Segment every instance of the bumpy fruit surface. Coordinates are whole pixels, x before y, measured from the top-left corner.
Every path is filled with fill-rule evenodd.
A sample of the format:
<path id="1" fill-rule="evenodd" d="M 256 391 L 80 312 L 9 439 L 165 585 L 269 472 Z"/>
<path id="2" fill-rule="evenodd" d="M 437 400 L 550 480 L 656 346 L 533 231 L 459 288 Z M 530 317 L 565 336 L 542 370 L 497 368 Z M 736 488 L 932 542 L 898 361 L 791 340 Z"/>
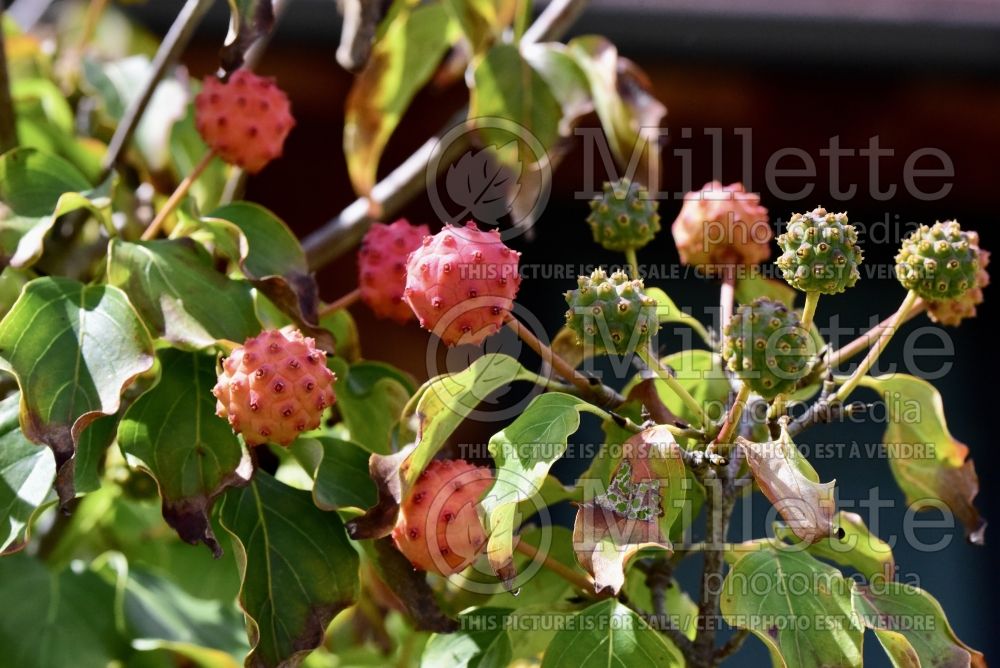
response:
<path id="1" fill-rule="evenodd" d="M 304 337 L 297 329 L 263 331 L 259 336 L 247 339 L 243 346 L 237 348 L 223 361 L 217 384 L 212 391 L 217 400 L 217 415 L 227 418 L 234 431 L 243 435 L 247 444 L 253 446 L 270 442 L 285 446 L 291 444 L 301 432 L 318 427 L 323 411 L 335 401 L 332 384 L 336 376 L 325 366 L 325 352 L 316 349 L 314 339 Z"/>
<path id="2" fill-rule="evenodd" d="M 849 224 L 846 213 L 830 213 L 821 207 L 804 214 L 794 214 L 789 221 L 786 232 L 778 236 L 777 242 L 783 254 L 775 261 L 781 270 L 784 278 L 790 285 L 801 291 L 835 294 L 855 285 L 860 276 L 858 266 L 863 259 L 855 227 Z"/>
<path id="3" fill-rule="evenodd" d="M 760 195 L 746 192 L 742 183 L 734 183 L 725 187 L 718 181 L 706 183 L 702 190 L 688 193 L 685 197 L 683 206 L 671 229 L 682 263 L 701 268 L 714 274 L 723 268 L 734 265 L 751 266 L 768 259 L 771 255 L 770 242 L 773 236 L 766 207 L 760 205 Z"/>
<path id="4" fill-rule="evenodd" d="M 433 460 L 421 474 L 401 504 L 398 518 L 392 534 L 396 546 L 408 558 L 415 568 L 444 575 L 450 575 L 464 569 L 480 554 L 486 543 L 486 533 L 479 518 L 476 508 L 479 499 L 492 486 L 493 478 L 490 469 L 475 466 L 463 460 Z"/>
<path id="5" fill-rule="evenodd" d="M 439 336 L 446 345 L 475 344 L 499 330 L 509 315 L 520 283 L 518 264 L 520 254 L 504 245 L 497 231 L 482 232 L 470 221 L 465 227 L 447 226 L 435 235 L 424 238 L 422 244 L 410 254 L 407 263 L 404 299 L 417 317 L 421 326 Z"/>
<path id="6" fill-rule="evenodd" d="M 623 178 L 613 182 L 605 182 L 602 195 L 590 202 L 591 212 L 587 219 L 592 231 L 594 240 L 608 250 L 619 251 L 639 249 L 649 243 L 660 230 L 660 217 L 657 212 L 659 203 L 649 197 L 648 191 L 638 183 Z"/>
<path id="7" fill-rule="evenodd" d="M 640 279 L 630 280 L 624 272 L 614 272 L 610 276 L 602 269 L 596 269 L 590 277 L 582 276 L 578 277 L 578 288 L 564 293 L 569 308 L 566 314 L 566 323 L 584 346 L 596 354 L 611 353 L 621 355 L 643 349 L 648 340 L 659 328 L 656 301 L 644 293 L 644 284 Z"/>
<path id="8" fill-rule="evenodd" d="M 290 103 L 284 92 L 280 90 L 272 79 L 258 76 L 248 70 L 237 70 L 225 83 L 214 77 L 206 77 L 202 90 L 196 97 L 196 126 L 205 143 L 226 162 L 238 166 L 251 173 L 259 172 L 270 160 L 281 156 L 284 141 L 295 123 L 290 113 Z"/>
<path id="9" fill-rule="evenodd" d="M 420 246 L 422 239 L 430 234 L 427 225 L 413 226 L 403 218 L 389 225 L 378 223 L 372 225 L 363 240 L 359 253 L 359 282 L 361 298 L 378 317 L 390 319 L 403 323 L 413 318 L 413 312 L 403 300 L 406 278 L 406 262 L 410 253 Z"/>
<path id="10" fill-rule="evenodd" d="M 976 285 L 961 296 L 955 299 L 938 301 L 927 301 L 928 314 L 932 321 L 948 326 L 958 326 L 963 319 L 975 317 L 977 312 L 977 306 L 984 301 L 983 288 L 989 285 L 990 279 L 987 269 L 989 262 L 990 252 L 978 247 L 978 234 L 970 232 L 970 237 L 974 237 L 978 251 L 979 271 L 977 272 Z"/>
<path id="11" fill-rule="evenodd" d="M 956 221 L 937 222 L 932 226 L 922 225 L 904 240 L 900 251 L 895 258 L 897 277 L 904 287 L 915 292 L 925 300 L 942 300 L 957 299 L 976 286 L 979 263 L 978 236 L 962 230 Z"/>
<path id="12" fill-rule="evenodd" d="M 808 372 L 811 355 L 810 337 L 801 326 L 798 314 L 779 302 L 765 298 L 759 298 L 749 305 L 741 305 L 733 315 L 724 332 L 722 355 L 730 370 L 741 379 L 755 392 L 769 400 L 794 388 L 797 381 Z"/>

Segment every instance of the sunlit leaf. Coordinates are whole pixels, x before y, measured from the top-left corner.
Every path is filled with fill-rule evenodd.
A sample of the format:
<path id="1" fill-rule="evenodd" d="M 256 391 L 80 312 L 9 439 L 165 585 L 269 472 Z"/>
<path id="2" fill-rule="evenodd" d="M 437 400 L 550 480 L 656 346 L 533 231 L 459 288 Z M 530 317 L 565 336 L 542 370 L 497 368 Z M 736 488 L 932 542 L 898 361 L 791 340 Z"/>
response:
<path id="1" fill-rule="evenodd" d="M 579 613 L 567 624 L 567 628 L 558 632 L 546 650 L 541 668 L 606 668 L 610 666 L 625 666 L 641 668 L 659 668 L 684 665 L 683 658 L 677 649 L 668 643 L 661 634 L 650 627 L 631 610 L 612 598 L 596 603 Z"/>
<path id="2" fill-rule="evenodd" d="M 973 544 L 983 544 L 986 524 L 973 503 L 979 489 L 978 477 L 967 446 L 952 436 L 947 425 L 940 393 L 927 381 L 904 373 L 875 378 L 867 375 L 860 383 L 883 394 L 889 417 L 884 439 L 893 475 L 905 494 L 907 502 L 918 509 L 938 508 L 943 502 L 964 525 L 967 538 Z"/>
<path id="3" fill-rule="evenodd" d="M 239 262 L 240 267 L 251 283 L 262 292 L 308 336 L 313 337 L 319 346 L 330 352 L 334 352 L 334 343 L 329 331 L 317 325 L 318 289 L 314 276 L 310 273 L 304 252 L 295 235 L 282 220 L 263 207 L 249 202 L 234 202 L 213 211 L 208 218 L 230 223 L 237 228 L 240 247 Z"/>
<path id="4" fill-rule="evenodd" d="M 141 242 L 126 242 L 115 239 L 110 244 L 108 256 L 108 282 L 124 289 L 151 330 L 172 343 L 197 349 L 213 346 L 219 338 L 241 342 L 260 332 L 260 325 L 255 316 L 249 283 L 229 278 L 215 270 L 207 253 L 188 240 L 160 240 Z"/>
<path id="5" fill-rule="evenodd" d="M 22 548 L 34 517 L 50 495 L 55 474 L 55 465 L 52 452 L 33 443 L 22 435 L 19 425 L 19 396 L 15 393 L 0 402 L 0 554 Z"/>
<path id="6" fill-rule="evenodd" d="M 375 485 L 369 476 L 369 452 L 354 443 L 330 437 L 318 436 L 314 438 L 300 437 L 293 445 L 291 449 L 303 465 L 314 476 L 313 498 L 317 506 L 324 510 L 332 510 L 351 507 L 365 509 L 375 504 L 377 500 Z"/>
<path id="7" fill-rule="evenodd" d="M 351 440 L 370 452 L 385 454 L 392 451 L 394 429 L 398 422 L 403 409 L 414 390 L 408 375 L 383 362 L 362 361 L 349 365 L 340 357 L 331 358 L 329 366 L 337 376 L 335 390 L 338 401 L 336 407 L 351 435 Z"/>
<path id="8" fill-rule="evenodd" d="M 866 627 L 873 630 L 895 666 L 970 666 L 974 668 L 986 668 L 986 661 L 981 653 L 968 647 L 957 638 L 940 605 L 929 593 L 911 585 L 895 582 L 856 586 L 853 595 L 854 604 Z"/>
<path id="9" fill-rule="evenodd" d="M 110 220 L 110 199 L 101 189 L 93 190 L 88 180 L 72 165 L 61 158 L 30 148 L 21 148 L 0 155 L 0 200 L 10 212 L 0 218 L 0 251 L 9 258 L 9 263 L 15 267 L 26 267 L 35 263 L 42 255 L 45 240 L 59 216 L 83 209 L 100 220 Z"/>
<path id="10" fill-rule="evenodd" d="M 565 451 L 568 439 L 579 427 L 581 412 L 596 412 L 591 405 L 579 398 L 561 393 L 547 393 L 534 398 L 513 423 L 490 438 L 489 450 L 496 464 L 496 481 L 480 505 L 486 515 L 489 538 L 487 550 L 492 569 L 510 587 L 516 575 L 513 560 L 513 532 L 517 524 L 517 504 L 538 494 L 552 464 L 560 458 Z"/>
<path id="11" fill-rule="evenodd" d="M 118 412 L 122 392 L 140 374 L 150 369 L 154 362 L 152 339 L 126 296 L 119 288 L 102 285 L 87 286 L 65 278 L 39 278 L 26 285 L 20 297 L 0 324 L 0 357 L 16 377 L 21 391 L 21 430 L 33 442 L 47 444 L 54 451 L 57 468 L 57 490 L 63 504 L 73 497 L 73 459 L 80 434 L 95 419 Z"/>
<path id="12" fill-rule="evenodd" d="M 459 616 L 461 627 L 456 633 L 432 635 L 424 649 L 420 665 L 425 668 L 436 668 L 440 666 L 452 666 L 456 668 L 506 668 L 509 664 L 513 653 L 510 636 L 504 625 L 509 610 L 497 608 L 482 607 Z"/>
<path id="13" fill-rule="evenodd" d="M 722 586 L 721 611 L 725 620 L 735 627 L 749 629 L 767 645 L 778 665 L 787 668 L 819 668 L 823 666 L 861 667 L 862 663 L 862 631 L 852 605 L 852 582 L 833 567 L 822 563 L 800 549 L 788 550 L 761 545 L 753 551 L 748 552 L 733 565 Z M 797 624 L 796 620 L 807 620 L 809 624 Z"/>
<path id="14" fill-rule="evenodd" d="M 854 568 L 870 582 L 881 582 L 895 578 L 895 561 L 890 546 L 869 530 L 860 515 L 841 510 L 833 518 L 833 523 L 840 538 L 833 536 L 821 539 L 807 547 L 808 551 L 815 556 Z M 776 535 L 783 539 L 798 541 L 797 536 L 784 524 L 776 527 Z"/>
<path id="15" fill-rule="evenodd" d="M 448 48 L 459 38 L 460 31 L 443 4 L 435 3 L 412 7 L 396 2 L 394 9 L 384 20 L 366 65 L 357 77 L 347 98 L 344 125 L 344 151 L 352 184 L 359 194 L 368 194 L 375 183 L 379 161 L 385 146 L 415 95 L 431 77 Z"/>

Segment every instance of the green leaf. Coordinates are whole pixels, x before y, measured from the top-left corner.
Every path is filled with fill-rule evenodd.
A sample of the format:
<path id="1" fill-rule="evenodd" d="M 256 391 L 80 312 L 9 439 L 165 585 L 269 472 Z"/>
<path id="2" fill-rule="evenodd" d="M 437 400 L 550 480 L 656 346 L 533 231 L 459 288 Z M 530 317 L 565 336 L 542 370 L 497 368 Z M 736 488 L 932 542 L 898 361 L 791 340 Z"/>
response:
<path id="1" fill-rule="evenodd" d="M 21 430 L 32 441 L 48 445 L 54 451 L 57 468 L 56 488 L 63 504 L 73 497 L 73 458 L 82 430 L 99 417 L 117 412 L 121 403 L 121 393 L 140 374 L 149 370 L 154 362 L 152 340 L 125 294 L 116 287 L 100 285 L 87 286 L 65 278 L 39 278 L 26 285 L 20 297 L 0 324 L 0 356 L 16 377 L 21 391 Z"/>
<path id="2" fill-rule="evenodd" d="M 629 169 L 633 163 L 638 175 L 634 178 L 654 191 L 659 187 L 658 167 L 660 163 L 658 127 L 667 109 L 652 96 L 644 74 L 630 61 L 619 56 L 616 47 L 604 37 L 588 35 L 574 38 L 567 45 L 568 51 L 575 59 L 589 81 L 595 109 L 600 120 L 617 166 L 621 169 Z"/>
<path id="3" fill-rule="evenodd" d="M 474 53 L 479 54 L 492 43 L 499 40 L 504 30 L 510 26 L 514 19 L 520 0 L 446 0 L 446 6 L 460 26 Z"/>
<path id="4" fill-rule="evenodd" d="M 305 254 L 295 235 L 282 220 L 263 207 L 249 202 L 234 202 L 212 212 L 209 219 L 219 224 L 231 223 L 239 240 L 239 266 L 253 285 L 263 293 L 307 335 L 315 338 L 318 344 L 329 352 L 333 352 L 334 342 L 330 332 L 317 325 L 318 289 L 315 279 L 309 270 Z"/>
<path id="5" fill-rule="evenodd" d="M 415 95 L 431 77 L 448 48 L 459 38 L 460 30 L 442 3 L 434 3 L 413 7 L 397 2 L 392 12 L 385 18 L 366 64 L 355 80 L 346 102 L 344 133 L 344 151 L 352 184 L 358 194 L 368 194 L 375 183 L 378 165 L 384 148 Z"/>
<path id="6" fill-rule="evenodd" d="M 160 240 L 135 243 L 112 239 L 108 255 L 108 282 L 125 290 L 151 330 L 171 343 L 198 349 L 215 345 L 217 340 L 224 339 L 240 342 L 260 332 L 260 324 L 256 318 L 249 284 L 228 278 L 215 270 L 207 253 L 188 240 Z"/>
<path id="7" fill-rule="evenodd" d="M 735 627 L 749 629 L 767 645 L 778 665 L 787 668 L 818 668 L 822 666 L 862 666 L 862 630 L 852 608 L 852 582 L 831 566 L 822 563 L 803 551 L 761 546 L 737 561 L 724 580 L 721 600 L 721 611 L 725 620 Z M 795 625 L 795 620 L 809 620 L 809 625 Z"/>
<path id="8" fill-rule="evenodd" d="M 205 152 L 205 145 L 196 127 L 194 104 L 187 105 L 186 115 L 173 125 L 169 135 L 171 160 L 177 181 L 190 174 L 203 157 Z M 192 185 L 187 201 L 195 200 L 200 211 L 210 210 L 218 205 L 227 181 L 228 167 L 221 159 L 214 159 Z"/>
<path id="9" fill-rule="evenodd" d="M 767 278 L 761 275 L 755 273 L 738 279 L 735 287 L 734 298 L 737 304 L 749 304 L 759 297 L 763 297 L 777 301 L 784 304 L 790 308 L 794 306 L 797 291 L 782 280 Z"/>
<path id="10" fill-rule="evenodd" d="M 441 666 L 452 666 L 456 668 L 506 668 L 509 664 L 513 653 L 510 636 L 506 630 L 505 623 L 509 610 L 498 608 L 479 608 L 459 617 L 461 627 L 457 632 L 448 634 L 435 634 L 431 636 L 421 656 L 420 667 L 425 668 L 437 668 Z"/>
<path id="11" fill-rule="evenodd" d="M 637 615 L 614 599 L 609 599 L 590 606 L 573 617 L 568 624 L 568 628 L 558 632 L 546 650 L 541 668 L 605 668 L 614 665 L 642 668 L 662 668 L 666 666 L 684 666 L 683 659 L 679 652 Z"/>
<path id="12" fill-rule="evenodd" d="M 361 361 L 361 348 L 360 339 L 355 321 L 347 309 L 338 309 L 321 317 L 320 324 L 323 328 L 331 332 L 334 338 L 336 354 L 350 363 Z"/>
<path id="13" fill-rule="evenodd" d="M 834 521 L 835 505 L 835 481 L 820 484 L 818 475 L 806 458 L 800 452 L 786 431 L 782 430 L 779 439 L 763 443 L 754 443 L 737 436 L 737 443 L 744 449 L 748 465 L 760 489 L 784 519 L 797 537 L 807 543 L 814 543 L 836 534 Z"/>
<path id="14" fill-rule="evenodd" d="M 838 564 L 854 568 L 870 582 L 880 583 L 895 578 L 895 564 L 891 547 L 868 529 L 860 515 L 840 510 L 833 518 L 833 523 L 843 538 L 828 537 L 811 544 L 806 548 L 814 556 L 832 561 Z M 799 540 L 787 525 L 782 524 L 775 527 L 775 534 L 780 538 L 794 542 Z"/>
<path id="15" fill-rule="evenodd" d="M 533 381 L 538 377 L 523 367 L 515 358 L 498 353 L 488 353 L 477 359 L 462 372 L 441 375 L 427 381 L 417 392 L 418 400 L 414 411 L 419 421 L 416 448 L 404 467 L 404 482 L 407 487 L 412 484 L 462 421 L 483 401 L 493 392 L 518 380 Z"/>
<path id="16" fill-rule="evenodd" d="M 50 495 L 55 473 L 55 465 L 52 453 L 48 449 L 37 446 L 22 435 L 18 422 L 19 412 L 19 396 L 15 393 L 0 402 L 0 554 L 20 550 L 27 541 L 31 523 Z"/>
<path id="17" fill-rule="evenodd" d="M 82 432 L 78 439 L 74 470 L 75 489 L 77 494 L 85 494 L 96 490 L 101 486 L 100 473 L 108 449 L 116 437 L 119 419 L 119 415 L 115 414 L 102 417 L 89 424 Z"/>
<path id="18" fill-rule="evenodd" d="M 579 398 L 566 394 L 554 392 L 536 396 L 514 422 L 491 438 L 488 446 L 496 464 L 496 482 L 479 505 L 486 514 L 489 539 L 487 549 L 492 569 L 511 588 L 516 574 L 513 561 L 513 532 L 517 523 L 517 503 L 528 500 L 539 493 L 550 468 L 565 452 L 568 439 L 579 427 L 581 412 L 588 411 L 603 417 L 604 412 Z"/>
<path id="19" fill-rule="evenodd" d="M 352 442 L 329 437 L 318 436 L 314 438 L 300 437 L 292 446 L 292 451 L 306 469 L 313 475 L 314 483 L 312 493 L 314 502 L 320 508 L 327 511 L 343 508 L 356 508 L 365 509 L 375 504 L 377 497 L 375 486 L 369 475 L 369 452 Z"/>
<path id="20" fill-rule="evenodd" d="M 0 320 L 4 317 L 17 299 L 23 287 L 31 280 L 37 277 L 31 270 L 19 270 L 7 265 L 0 273 Z"/>
<path id="21" fill-rule="evenodd" d="M 0 155 L 0 199 L 10 211 L 4 218 L 0 218 L 0 252 L 9 257 L 11 266 L 22 268 L 32 265 L 41 257 L 45 239 L 59 216 L 84 208 L 100 220 L 109 221 L 110 201 L 106 195 L 91 190 L 91 184 L 75 167 L 61 158 L 30 148 L 21 148 Z"/>
<path id="22" fill-rule="evenodd" d="M 724 414 L 730 391 L 730 386 L 718 356 L 707 350 L 693 349 L 678 352 L 662 358 L 661 363 L 673 370 L 678 381 L 706 411 L 711 419 L 718 420 Z M 675 393 L 662 380 L 656 379 L 655 386 L 660 400 L 672 414 L 689 423 L 696 424 L 698 419 Z M 626 396 L 642 380 L 637 374 L 622 391 Z"/>
<path id="23" fill-rule="evenodd" d="M 589 82 L 581 69 L 563 44 L 552 42 L 546 43 L 522 44 L 520 48 L 524 58 L 547 84 L 552 95 L 561 106 L 561 117 L 559 123 L 559 134 L 563 137 L 572 137 L 574 128 L 582 117 L 593 111 L 593 102 L 590 92 Z"/>
<path id="24" fill-rule="evenodd" d="M 393 450 L 393 433 L 403 409 L 413 392 L 412 382 L 404 373 L 385 363 L 364 361 L 349 366 L 343 359 L 336 357 L 331 359 L 329 365 L 337 377 L 335 388 L 337 403 L 335 407 L 339 412 L 351 436 L 351 440 L 370 452 L 386 454 Z"/>
<path id="25" fill-rule="evenodd" d="M 526 130 L 547 150 L 554 146 L 559 137 L 559 124 L 562 117 L 562 108 L 545 79 L 524 59 L 516 46 L 509 44 L 499 44 L 490 49 L 474 67 L 473 75 L 475 84 L 471 91 L 468 119 L 476 125 L 486 144 L 494 145 L 499 159 L 506 166 L 518 169 L 523 161 L 531 164 L 542 159 L 531 146 L 525 146 L 519 133 Z M 496 117 L 516 123 L 517 134 L 507 127 L 497 127 Z"/>
<path id="26" fill-rule="evenodd" d="M 986 524 L 973 504 L 979 488 L 978 477 L 967 446 L 951 435 L 946 422 L 941 395 L 931 384 L 922 379 L 904 374 L 894 374 L 888 376 L 863 378 L 860 384 L 882 393 L 889 413 L 888 427 L 883 437 L 894 477 L 906 496 L 907 503 L 921 510 L 941 505 L 928 502 L 934 500 L 945 504 L 964 525 L 968 541 L 982 545 Z"/>
<path id="27" fill-rule="evenodd" d="M 894 666 L 971 666 L 975 668 L 986 668 L 986 662 L 982 654 L 961 642 L 954 633 L 938 601 L 925 591 L 913 586 L 897 582 L 884 582 L 873 586 L 857 585 L 853 593 L 853 602 L 866 627 L 873 630 Z"/>
<path id="28" fill-rule="evenodd" d="M 288 487 L 260 470 L 248 487 L 230 492 L 225 498 L 221 511 L 222 525 L 232 534 L 242 581 L 240 602 L 247 616 L 247 627 L 252 649 L 246 660 L 248 666 L 272 667 L 295 664 L 322 643 L 325 628 L 337 613 L 354 602 L 358 585 L 358 557 L 337 514 L 324 512 L 314 505 L 309 493 Z"/>
<path id="29" fill-rule="evenodd" d="M 664 593 L 664 610 L 666 618 L 657 620 L 657 628 L 674 628 L 681 631 L 689 640 L 694 640 L 697 632 L 698 616 L 699 612 L 698 606 L 682 588 L 676 580 L 671 580 Z M 636 568 L 629 568 L 623 590 L 628 597 L 629 601 L 639 609 L 653 611 L 654 607 L 650 589 L 646 582 L 646 574 Z"/>
<path id="30" fill-rule="evenodd" d="M 696 331 L 703 340 L 707 342 L 711 340 L 709 333 L 699 320 L 680 309 L 664 291 L 658 288 L 646 288 L 646 295 L 656 300 L 659 323 L 675 322 L 690 327 Z"/>
<path id="31" fill-rule="evenodd" d="M 0 600 L 17 604 L 0 614 L 0 644 L 4 649 L 4 655 L 14 661 L 13 665 L 35 668 L 64 668 L 68 666 L 107 666 L 127 655 L 129 651 L 127 643 L 115 628 L 115 588 L 94 572 L 65 570 L 58 574 L 52 573 L 41 563 L 23 554 L 0 559 Z"/>
<path id="32" fill-rule="evenodd" d="M 248 649 L 242 617 L 232 603 L 195 598 L 165 577 L 143 569 L 130 568 L 121 576 L 125 583 L 123 599 L 124 616 L 133 639 L 132 644 L 136 649 L 145 650 L 166 649 L 190 658 L 221 653 L 215 660 L 223 665 L 234 665 L 233 658 L 245 655 Z"/>
<path id="33" fill-rule="evenodd" d="M 118 430 L 118 441 L 130 464 L 148 471 L 158 483 L 164 518 L 185 541 L 194 544 L 202 541 L 218 556 L 222 551 L 212 531 L 209 516 L 214 500 L 228 488 L 245 484 L 252 474 L 251 461 L 227 422 L 215 414 L 216 400 L 211 391 L 216 381 L 215 356 L 165 349 L 160 351 L 161 376 L 157 385 L 145 393 L 126 411 Z"/>

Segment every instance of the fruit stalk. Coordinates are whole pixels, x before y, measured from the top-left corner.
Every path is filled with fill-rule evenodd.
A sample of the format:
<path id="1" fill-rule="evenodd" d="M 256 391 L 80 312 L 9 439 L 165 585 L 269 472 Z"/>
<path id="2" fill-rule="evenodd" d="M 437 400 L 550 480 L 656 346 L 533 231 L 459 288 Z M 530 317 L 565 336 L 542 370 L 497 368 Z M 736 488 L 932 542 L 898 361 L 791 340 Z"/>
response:
<path id="1" fill-rule="evenodd" d="M 723 446 L 727 451 L 733 436 L 740 422 L 745 406 L 750 394 L 750 388 L 746 383 L 740 382 L 739 390 L 728 412 L 722 427 L 713 442 L 717 445 Z"/>
<path id="2" fill-rule="evenodd" d="M 835 368 L 841 363 L 858 354 L 872 345 L 886 328 L 890 326 L 895 318 L 895 313 L 855 339 L 831 353 L 826 366 L 828 368 Z M 900 325 L 912 319 L 927 309 L 927 303 L 919 298 L 909 311 L 898 324 Z"/>
<path id="3" fill-rule="evenodd" d="M 811 327 L 821 293 L 818 291 L 807 291 L 802 313 L 801 318 L 801 327 L 808 332 Z"/>
<path id="4" fill-rule="evenodd" d="M 360 299 L 361 293 L 360 289 L 356 288 L 350 292 L 331 302 L 321 308 L 318 313 L 320 319 L 338 310 L 345 309 L 356 303 Z"/>
<path id="5" fill-rule="evenodd" d="M 697 418 L 698 422 L 697 427 L 705 428 L 711 423 L 701 404 L 680 384 L 671 371 L 660 362 L 654 351 L 650 349 L 640 353 L 640 356 L 654 372 L 681 400 L 685 405 Z"/>
<path id="6" fill-rule="evenodd" d="M 723 280 L 720 289 L 720 327 L 719 331 L 724 331 L 732 316 L 735 300 L 735 287 L 736 283 L 735 270 L 735 266 L 727 266 L 724 270 Z"/>
<path id="7" fill-rule="evenodd" d="M 208 150 L 188 175 L 183 179 L 153 220 L 143 233 L 140 239 L 147 241 L 155 238 L 159 233 L 166 219 L 186 195 L 194 183 L 209 165 L 215 156 L 214 151 Z"/>
<path id="8" fill-rule="evenodd" d="M 634 280 L 640 278 L 637 257 L 635 248 L 629 248 L 624 251 L 626 260 L 630 267 L 631 272 L 631 276 Z"/>
<path id="9" fill-rule="evenodd" d="M 541 357 L 544 363 L 552 367 L 557 373 L 576 387 L 586 396 L 596 396 L 600 401 L 602 405 L 614 408 L 625 402 L 624 398 L 612 389 L 596 381 L 589 378 L 572 367 L 567 361 L 557 354 L 547 345 L 543 343 L 527 328 L 522 325 L 516 318 L 511 317 L 505 322 L 508 327 L 537 354 Z"/>
<path id="10" fill-rule="evenodd" d="M 907 315 L 911 310 L 918 299 L 916 291 L 910 290 L 888 325 L 881 330 L 879 337 L 866 356 L 852 374 L 840 387 L 835 396 L 835 400 L 843 402 L 851 392 L 855 389 L 862 378 L 867 374 L 889 342 L 900 325 L 904 322 Z"/>
<path id="11" fill-rule="evenodd" d="M 538 548 L 528 543 L 522 539 L 518 539 L 513 549 L 533 560 L 539 559 L 544 567 L 584 592 L 590 594 L 594 591 L 593 582 L 590 578 L 573 570 L 564 564 L 539 551 Z"/>

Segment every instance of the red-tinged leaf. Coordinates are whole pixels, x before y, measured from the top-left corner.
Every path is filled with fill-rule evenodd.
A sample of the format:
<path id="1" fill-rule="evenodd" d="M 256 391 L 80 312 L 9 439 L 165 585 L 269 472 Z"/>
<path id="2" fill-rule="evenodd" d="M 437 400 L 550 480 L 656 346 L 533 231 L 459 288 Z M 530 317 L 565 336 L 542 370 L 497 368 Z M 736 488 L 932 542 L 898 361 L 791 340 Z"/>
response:
<path id="1" fill-rule="evenodd" d="M 933 666 L 937 668 L 987 668 L 983 654 L 964 644 L 954 633 L 938 601 L 925 591 L 911 585 L 895 582 L 872 585 L 856 585 L 853 594 L 854 606 L 867 628 L 873 630 L 895 666 L 918 668 L 922 666 Z"/>
<path id="2" fill-rule="evenodd" d="M 978 477 L 967 446 L 952 436 L 947 425 L 940 393 L 926 380 L 904 374 L 895 374 L 890 376 L 864 378 L 861 383 L 885 396 L 890 418 L 884 437 L 893 474 L 906 496 L 907 503 L 921 509 L 938 507 L 942 501 L 964 525 L 968 542 L 983 545 L 986 523 L 973 504 L 979 489 Z M 919 406 L 919 411 L 913 411 L 912 406 Z"/>
<path id="3" fill-rule="evenodd" d="M 424 573 L 415 569 L 408 559 L 398 550 L 390 536 L 373 540 L 372 547 L 374 567 L 383 582 L 390 583 L 392 592 L 403 605 L 418 630 L 445 633 L 453 632 L 458 629 L 458 623 L 443 612 L 438 604 L 435 593 L 428 584 Z"/>
<path id="4" fill-rule="evenodd" d="M 573 535 L 574 546 L 579 563 L 594 579 L 594 591 L 599 594 L 606 592 L 617 594 L 624 584 L 626 566 L 639 550 L 648 547 L 670 549 L 669 539 L 661 532 L 657 519 L 645 520 L 623 516 L 593 500 L 581 505 L 576 516 Z"/>
<path id="5" fill-rule="evenodd" d="M 348 522 L 345 527 L 350 537 L 356 540 L 379 538 L 388 536 L 396 522 L 400 504 L 404 495 L 404 487 L 400 471 L 401 466 L 415 449 L 415 444 L 411 444 L 395 454 L 389 455 L 372 454 L 369 458 L 369 474 L 376 487 L 378 501 L 375 506 L 368 509 L 362 516 Z"/>
<path id="6" fill-rule="evenodd" d="M 813 543 L 837 533 L 833 518 L 835 511 L 835 481 L 821 484 L 815 471 L 784 431 L 778 440 L 764 443 L 753 443 L 741 437 L 737 437 L 737 442 L 745 451 L 748 464 L 759 487 L 799 539 L 808 543 Z"/>

